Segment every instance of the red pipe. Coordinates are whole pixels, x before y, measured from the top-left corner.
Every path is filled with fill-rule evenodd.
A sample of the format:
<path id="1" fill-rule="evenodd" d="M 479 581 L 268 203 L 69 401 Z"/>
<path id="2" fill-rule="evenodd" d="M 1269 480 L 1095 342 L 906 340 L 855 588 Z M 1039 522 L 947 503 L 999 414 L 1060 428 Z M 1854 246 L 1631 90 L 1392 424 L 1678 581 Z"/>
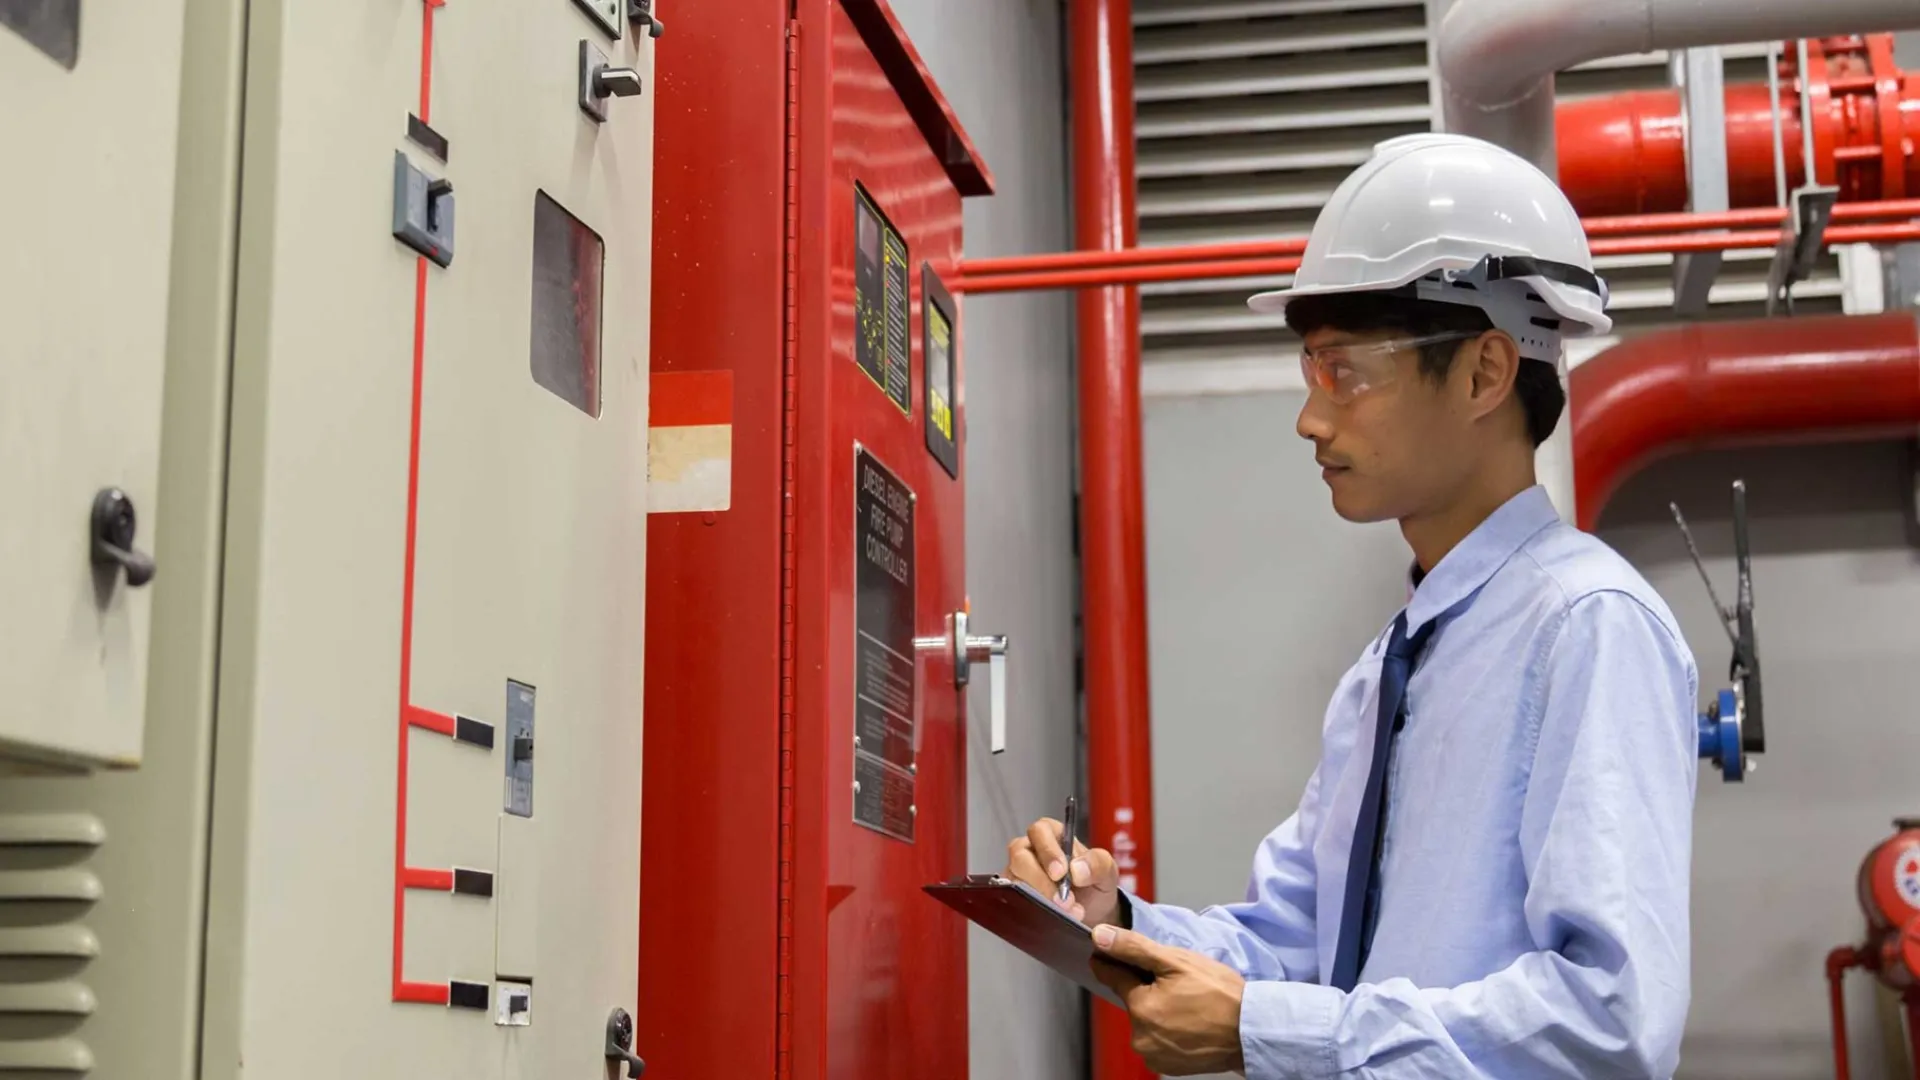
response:
<path id="1" fill-rule="evenodd" d="M 1169 281 L 1223 279 L 1294 273 L 1301 263 L 1298 256 L 1202 262 L 1146 262 L 1141 260 L 1085 259 L 1078 264 L 1088 268 L 1046 272 L 980 273 L 977 269 L 955 281 L 952 290 L 971 294 L 1065 288 L 1081 288 Z M 1780 230 L 1753 230 L 1733 232 L 1611 237 L 1590 242 L 1594 255 L 1654 254 L 1717 250 L 1771 248 L 1779 242 Z M 1836 226 L 1825 231 L 1827 244 L 1920 242 L 1920 224 Z M 1098 255 L 1110 253 L 1084 252 L 1075 254 Z M 1132 255 L 1137 252 L 1118 252 L 1109 254 Z"/>
<path id="2" fill-rule="evenodd" d="M 1133 288 L 1082 291 L 1078 299 L 1078 362 L 1085 692 L 1088 721 L 1089 841 L 1114 852 L 1137 895 L 1150 899 L 1154 894 L 1148 682 L 1144 657 L 1147 628 L 1139 358 L 1139 296 Z M 1071 0 L 1068 7 L 1076 244 L 1082 250 L 1118 251 L 1136 247 L 1136 231 L 1131 0 Z M 1095 1003 L 1091 1045 L 1094 1080 L 1144 1080 L 1152 1075 L 1132 1048 L 1129 1018 L 1111 1005 Z"/>
<path id="3" fill-rule="evenodd" d="M 1827 316 L 1694 325 L 1636 336 L 1576 367 L 1570 377 L 1576 497 L 1580 527 L 1592 530 L 1607 500 L 1629 476 L 1652 461 L 1681 452 L 1714 446 L 1874 439 L 1911 434 L 1920 423 L 1920 323 L 1911 311 L 1864 316 Z"/>
<path id="4" fill-rule="evenodd" d="M 1908 990 L 1904 996 L 1907 1032 L 1909 1040 L 1909 1060 L 1916 1078 L 1920 1078 L 1920 991 Z M 1847 1080 L 1843 1077 L 1838 1080 Z"/>
<path id="5" fill-rule="evenodd" d="M 1214 263 L 1240 274 L 1292 272 L 1292 264 L 1280 270 L 1247 270 L 1239 266 L 1240 261 L 1298 259 L 1307 243 L 1302 237 L 1274 240 L 1112 250 L 1093 250 L 964 260 L 960 272 L 969 281 L 990 281 L 1043 272 L 1094 271 L 1170 266 L 1185 263 Z M 1786 211 L 1770 207 L 1709 213 L 1667 213 L 1588 218 L 1583 222 L 1597 254 L 1619 254 L 1637 250 L 1630 246 L 1609 247 L 1605 240 L 1644 234 L 1667 234 L 1716 229 L 1753 229 L 1779 226 Z M 1839 204 L 1831 215 L 1834 224 L 1920 217 L 1920 198 Z M 1151 276 L 1125 279 L 1091 278 L 1084 283 L 1105 284 L 1115 281 L 1173 280 Z M 1012 285 L 1004 284 L 997 288 L 967 285 L 972 291 L 1004 291 Z M 1849 242 L 1873 242 L 1872 234 Z M 1775 241 L 1770 238 L 1755 245 L 1765 246 Z M 1223 273 L 1194 276 L 1229 276 Z"/>
<path id="6" fill-rule="evenodd" d="M 1851 947 L 1842 946 L 1831 951 L 1826 960 L 1826 976 L 1829 990 L 1832 1042 L 1836 1071 L 1834 1080 L 1850 1080 L 1850 1065 L 1843 985 L 1845 971 L 1860 964 L 1860 954 Z"/>
<path id="7" fill-rule="evenodd" d="M 1892 34 L 1860 36 L 1809 42 L 1816 179 L 1838 185 L 1842 201 L 1897 199 L 1920 193 L 1920 73 L 1902 72 L 1894 63 Z M 1556 109 L 1559 183 L 1582 214 L 1618 214 L 1681 210 L 1688 200 L 1683 112 L 1679 90 L 1634 92 L 1562 105 Z M 1771 92 L 1765 84 L 1738 84 L 1724 90 L 1729 202 L 1735 208 L 1774 205 L 1777 201 Z M 1786 180 L 1790 188 L 1805 182 L 1805 167 L 1797 63 L 1790 51 L 1782 64 L 1781 108 Z"/>

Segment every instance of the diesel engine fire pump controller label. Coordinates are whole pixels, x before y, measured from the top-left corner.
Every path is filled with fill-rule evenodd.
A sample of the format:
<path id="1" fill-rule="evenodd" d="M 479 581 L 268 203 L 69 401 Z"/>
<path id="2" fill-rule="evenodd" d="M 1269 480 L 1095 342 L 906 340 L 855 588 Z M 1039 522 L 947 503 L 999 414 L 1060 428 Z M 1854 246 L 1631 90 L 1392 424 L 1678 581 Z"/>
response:
<path id="1" fill-rule="evenodd" d="M 910 843 L 914 840 L 916 721 L 914 646 L 914 494 L 864 447 L 855 445 L 856 511 L 854 525 L 856 580 L 854 822 Z"/>
<path id="2" fill-rule="evenodd" d="M 910 310 L 908 248 L 903 238 L 886 219 L 864 190 L 855 185 L 855 359 L 862 370 L 878 385 L 904 414 L 911 416 L 910 383 Z"/>

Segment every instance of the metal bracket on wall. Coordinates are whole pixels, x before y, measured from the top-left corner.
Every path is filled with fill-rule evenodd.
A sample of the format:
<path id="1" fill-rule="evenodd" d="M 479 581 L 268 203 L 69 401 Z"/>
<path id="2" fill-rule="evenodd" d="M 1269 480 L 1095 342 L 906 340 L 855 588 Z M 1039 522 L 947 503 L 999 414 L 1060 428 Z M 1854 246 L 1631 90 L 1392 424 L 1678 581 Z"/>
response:
<path id="1" fill-rule="evenodd" d="M 1792 286 L 1808 278 L 1823 255 L 1825 234 L 1837 199 L 1838 189 L 1832 186 L 1808 184 L 1794 190 L 1790 200 L 1790 211 L 1783 223 L 1781 238 L 1775 249 L 1768 276 L 1767 315 L 1775 315 L 1777 306 L 1784 306 L 1786 314 L 1793 315 Z"/>
<path id="2" fill-rule="evenodd" d="M 1730 209 L 1724 95 L 1724 64 L 1721 52 L 1715 46 L 1680 50 L 1673 59 L 1672 76 L 1681 92 L 1690 210 L 1697 213 L 1719 212 Z M 1708 306 L 1710 291 L 1722 267 L 1723 253 L 1717 251 L 1678 253 L 1673 260 L 1673 289 L 1677 314 L 1690 318 L 1703 314 Z"/>

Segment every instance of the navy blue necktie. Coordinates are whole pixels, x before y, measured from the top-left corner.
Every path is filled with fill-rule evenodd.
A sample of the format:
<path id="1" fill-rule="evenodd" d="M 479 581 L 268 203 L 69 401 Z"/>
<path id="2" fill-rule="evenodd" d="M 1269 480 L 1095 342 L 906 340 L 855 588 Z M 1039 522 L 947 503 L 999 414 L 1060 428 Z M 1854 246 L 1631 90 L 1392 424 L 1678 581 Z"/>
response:
<path id="1" fill-rule="evenodd" d="M 1369 775 L 1359 811 L 1351 849 L 1334 962 L 1329 985 L 1350 992 L 1356 984 L 1371 938 L 1378 893 L 1378 864 L 1381 851 L 1382 824 L 1387 798 L 1387 768 L 1394 739 L 1404 722 L 1406 689 L 1415 662 L 1435 624 L 1430 621 L 1409 639 L 1405 631 L 1405 612 L 1395 620 L 1381 666 L 1375 736 Z"/>

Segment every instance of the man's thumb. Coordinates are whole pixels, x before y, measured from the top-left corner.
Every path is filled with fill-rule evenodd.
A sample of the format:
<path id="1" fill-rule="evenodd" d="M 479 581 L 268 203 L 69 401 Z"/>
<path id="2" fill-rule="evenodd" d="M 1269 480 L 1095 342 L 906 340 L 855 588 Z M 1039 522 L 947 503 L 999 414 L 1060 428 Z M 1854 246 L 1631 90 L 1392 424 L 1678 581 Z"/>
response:
<path id="1" fill-rule="evenodd" d="M 1094 929 L 1094 941 L 1097 948 L 1107 956 L 1150 972 L 1159 972 L 1163 967 L 1157 946 L 1148 938 L 1133 932 L 1106 925 Z"/>

